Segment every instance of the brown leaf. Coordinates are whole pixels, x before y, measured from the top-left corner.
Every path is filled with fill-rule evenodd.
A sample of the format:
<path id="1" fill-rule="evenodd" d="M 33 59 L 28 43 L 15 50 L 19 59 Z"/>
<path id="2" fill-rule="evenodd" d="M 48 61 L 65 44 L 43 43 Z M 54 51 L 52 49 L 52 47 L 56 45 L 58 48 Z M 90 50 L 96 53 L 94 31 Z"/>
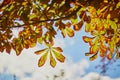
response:
<path id="1" fill-rule="evenodd" d="M 82 27 L 83 25 L 83 21 L 78 22 L 80 23 L 74 25 L 73 27 L 75 31 L 79 31 Z"/>
<path id="2" fill-rule="evenodd" d="M 98 57 L 96 53 L 95 56 L 94 54 L 91 58 L 90 56 L 90 61 L 92 61 L 96 59 Z"/>

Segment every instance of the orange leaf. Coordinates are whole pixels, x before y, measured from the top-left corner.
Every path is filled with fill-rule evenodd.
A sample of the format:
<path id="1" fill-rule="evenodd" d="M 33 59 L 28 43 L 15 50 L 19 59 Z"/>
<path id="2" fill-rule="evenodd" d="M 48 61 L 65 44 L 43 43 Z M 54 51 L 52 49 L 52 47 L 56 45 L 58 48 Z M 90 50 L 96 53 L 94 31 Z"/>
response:
<path id="1" fill-rule="evenodd" d="M 112 59 L 112 53 L 109 53 L 107 57 L 109 61 L 110 60 Z"/>
<path id="2" fill-rule="evenodd" d="M 100 47 L 100 56 L 103 57 L 105 56 L 106 50 L 107 52 L 106 45 L 105 44 L 101 44 Z"/>
<path id="3" fill-rule="evenodd" d="M 91 40 L 95 39 L 93 37 L 91 38 L 92 37 L 83 36 L 83 39 L 86 43 L 91 42 L 93 41 Z"/>
<path id="4" fill-rule="evenodd" d="M 39 60 L 38 65 L 40 67 L 44 65 L 47 59 L 48 53 L 48 51 L 42 55 Z"/>
<path id="5" fill-rule="evenodd" d="M 53 57 L 51 52 L 50 55 L 50 65 L 54 68 L 56 65 L 56 61 Z"/>
<path id="6" fill-rule="evenodd" d="M 106 55 L 105 53 L 100 50 L 100 56 L 103 57 Z"/>
<path id="7" fill-rule="evenodd" d="M 53 50 L 53 52 L 55 56 L 58 61 L 63 62 L 65 61 L 65 57 L 59 52 L 55 50 Z"/>

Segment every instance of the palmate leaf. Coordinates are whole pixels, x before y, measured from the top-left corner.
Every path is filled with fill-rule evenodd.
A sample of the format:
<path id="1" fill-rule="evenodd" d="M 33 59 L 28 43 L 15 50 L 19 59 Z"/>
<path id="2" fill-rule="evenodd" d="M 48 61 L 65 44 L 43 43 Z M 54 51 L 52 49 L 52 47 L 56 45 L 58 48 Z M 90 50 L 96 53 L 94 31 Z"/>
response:
<path id="1" fill-rule="evenodd" d="M 63 53 L 60 53 L 64 51 L 59 47 L 52 47 L 52 45 L 48 44 L 47 46 L 49 47 L 41 50 L 39 50 L 35 52 L 36 55 L 40 55 L 38 54 L 42 55 L 39 60 L 38 65 L 40 67 L 42 67 L 45 63 L 47 59 L 48 55 L 50 59 L 50 65 L 54 68 L 55 67 L 57 62 L 55 61 L 57 60 L 61 62 L 64 62 L 65 58 L 62 54 Z M 56 58 L 56 59 L 55 60 L 55 58 Z"/>
<path id="2" fill-rule="evenodd" d="M 23 49 L 26 48 L 30 48 L 35 47 L 37 43 L 41 44 L 45 43 L 45 45 L 48 44 L 53 45 L 55 36 L 58 32 L 55 31 L 56 29 L 60 30 L 64 38 L 65 38 L 67 34 L 69 37 L 73 37 L 75 33 L 73 32 L 77 31 L 81 31 L 79 30 L 81 29 L 83 24 L 85 23 L 85 31 L 89 33 L 92 37 L 82 37 L 85 42 L 90 44 L 90 52 L 85 54 L 87 56 L 92 56 L 89 60 L 93 60 L 97 58 L 97 52 L 100 53 L 101 58 L 102 57 L 106 57 L 107 53 L 110 52 L 110 54 L 108 54 L 108 59 L 111 59 L 116 49 L 116 47 L 120 47 L 119 41 L 120 43 L 120 41 L 117 36 L 119 32 L 120 31 L 117 32 L 120 22 L 120 18 L 119 14 L 120 4 L 119 0 L 103 0 L 105 1 L 99 0 L 101 1 L 91 0 L 93 1 L 85 0 L 3 0 L 3 2 L 0 6 L 0 52 L 2 52 L 6 50 L 7 53 L 10 53 L 12 48 L 16 51 L 16 55 L 20 55 Z M 49 47 L 51 48 L 46 48 L 42 50 L 36 51 L 35 54 L 39 55 L 40 53 L 41 57 L 39 61 L 39 66 L 41 66 L 45 64 L 48 55 L 50 54 L 50 66 L 55 67 L 57 60 L 61 62 L 64 62 L 65 58 L 61 53 L 63 52 L 61 48 L 59 47 Z M 13 33 L 14 29 L 18 29 L 17 28 L 21 29 L 18 33 L 18 35 L 21 31 L 23 33 L 17 36 L 14 42 L 14 36 L 10 36 L 8 35 Z M 7 32 L 5 36 L 4 34 L 7 30 L 12 30 L 12 32 L 11 33 Z M 116 52 L 116 56 L 118 60 L 119 57 L 119 52 Z M 20 21 L 20 24 L 14 22 L 18 21 Z M 66 21 L 70 22 L 70 24 L 67 24 Z M 105 37 L 101 39 L 101 35 Z M 96 35 L 98 39 L 96 42 L 96 37 Z M 56 26 L 55 30 L 54 29 L 54 25 Z M 4 44 L 8 41 L 7 45 Z M 78 21 L 81 20 L 80 22 Z M 32 34 L 33 36 L 30 35 Z"/>

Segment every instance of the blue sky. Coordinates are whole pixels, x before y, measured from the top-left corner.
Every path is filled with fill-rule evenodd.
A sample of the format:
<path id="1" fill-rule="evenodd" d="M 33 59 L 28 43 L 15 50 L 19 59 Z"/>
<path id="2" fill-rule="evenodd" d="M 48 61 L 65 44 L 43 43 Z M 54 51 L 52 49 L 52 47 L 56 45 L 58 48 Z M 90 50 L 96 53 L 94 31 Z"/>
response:
<path id="1" fill-rule="evenodd" d="M 72 38 L 66 37 L 68 38 L 64 39 L 60 36 L 57 36 L 55 40 L 55 46 L 60 46 L 62 47 L 64 52 L 63 52 L 66 57 L 66 59 L 65 63 L 60 63 L 58 62 L 56 67 L 55 68 L 51 68 L 49 64 L 49 59 L 44 66 L 40 68 L 37 66 L 37 62 L 40 56 L 34 54 L 34 51 L 38 50 L 42 48 L 41 46 L 37 46 L 34 48 L 26 50 L 24 50 L 20 56 L 16 56 L 14 51 L 13 50 L 9 56 L 6 52 L 0 54 L 0 80 L 13 80 L 13 75 L 15 74 L 17 78 L 17 80 L 47 80 L 46 77 L 46 76 L 50 76 L 49 80 L 53 80 L 53 75 L 58 75 L 60 74 L 60 70 L 64 70 L 65 72 L 65 76 L 62 80 L 68 79 L 69 80 L 91 80 L 96 79 L 100 76 L 101 68 L 94 68 L 98 65 L 101 65 L 100 58 L 94 61 L 89 61 L 89 57 L 86 57 L 84 54 L 84 53 L 89 51 L 89 45 L 83 42 L 82 37 L 82 36 L 87 35 L 89 35 L 84 32 L 84 26 L 80 32 L 76 32 L 75 36 Z M 101 79 L 102 80 L 120 80 L 120 73 L 119 66 L 120 60 L 118 60 L 112 64 L 107 65 L 108 69 L 105 75 L 100 77 Z M 59 80 L 58 78 L 57 80 Z"/>

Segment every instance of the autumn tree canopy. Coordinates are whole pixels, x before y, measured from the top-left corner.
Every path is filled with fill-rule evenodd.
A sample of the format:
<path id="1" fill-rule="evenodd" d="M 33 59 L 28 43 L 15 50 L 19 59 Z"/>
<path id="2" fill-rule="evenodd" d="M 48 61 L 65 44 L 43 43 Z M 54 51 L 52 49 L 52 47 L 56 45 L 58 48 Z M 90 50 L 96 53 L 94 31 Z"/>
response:
<path id="1" fill-rule="evenodd" d="M 54 40 L 59 31 L 64 38 L 69 37 L 73 37 L 75 33 L 75 32 L 80 31 L 83 26 L 84 28 L 83 23 L 85 26 L 85 32 L 91 34 L 91 36 L 83 36 L 83 40 L 90 45 L 89 52 L 85 53 L 86 56 L 90 56 L 90 60 L 93 60 L 97 58 L 97 56 L 101 56 L 103 58 L 112 59 L 112 57 L 115 53 L 116 59 L 120 59 L 120 0 L 3 0 L 0 5 L 0 52 L 6 51 L 9 55 L 12 49 L 16 52 L 16 56 L 21 54 L 23 49 L 25 49 L 32 48 L 36 46 L 36 44 L 42 44 L 46 45 L 46 48 L 41 50 L 36 51 L 35 54 L 39 55 L 40 54 L 41 56 L 38 63 L 38 67 L 43 66 L 46 61 L 47 58 L 50 58 L 50 66 L 55 67 L 57 60 L 61 62 L 64 62 L 65 58 L 62 53 L 63 52 L 62 48 L 58 47 L 54 47 Z M 17 30 L 18 28 L 18 36 L 14 36 L 13 32 L 14 32 L 15 28 Z"/>

